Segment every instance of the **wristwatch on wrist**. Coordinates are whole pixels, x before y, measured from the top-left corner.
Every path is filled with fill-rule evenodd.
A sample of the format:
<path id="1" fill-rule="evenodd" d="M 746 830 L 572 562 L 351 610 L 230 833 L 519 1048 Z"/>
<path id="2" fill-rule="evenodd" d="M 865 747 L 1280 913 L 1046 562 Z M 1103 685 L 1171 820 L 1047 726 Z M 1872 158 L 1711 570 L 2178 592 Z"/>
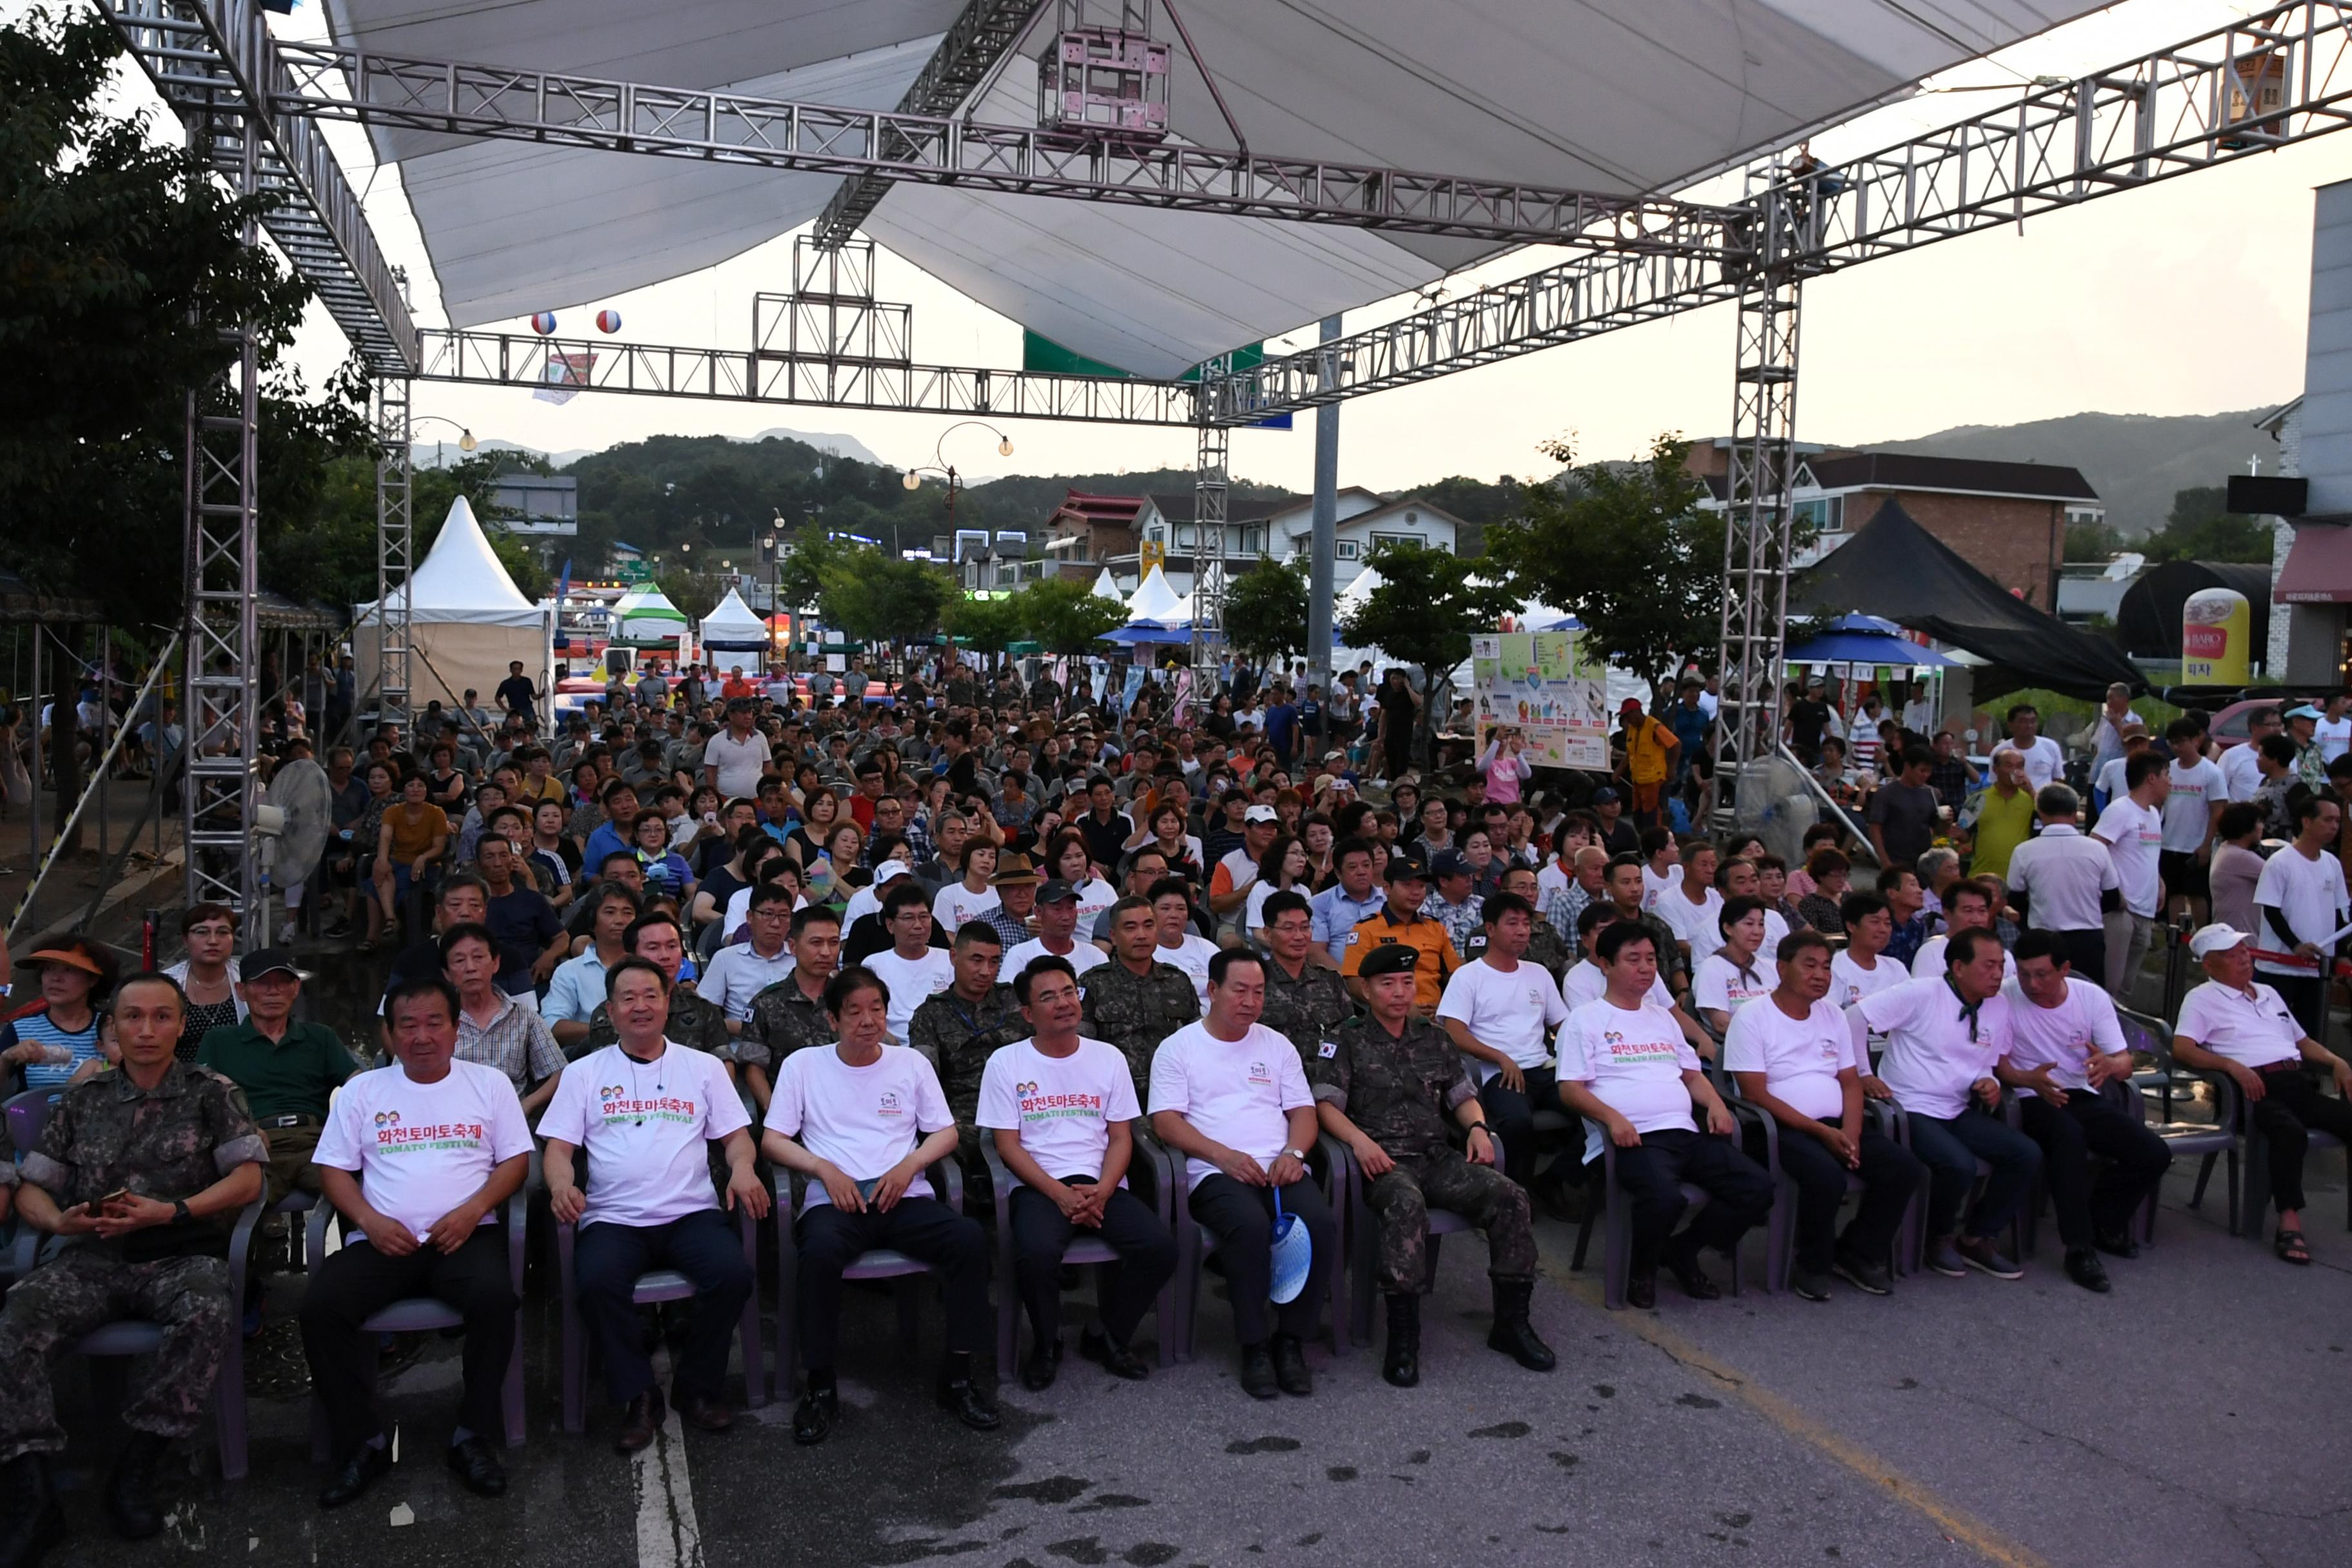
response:
<path id="1" fill-rule="evenodd" d="M 174 1200 L 173 1206 L 173 1223 L 186 1223 L 192 1219 L 192 1213 L 185 1200 Z"/>
<path id="2" fill-rule="evenodd" d="M 1281 1152 L 1286 1155 L 1303 1163 L 1307 1161 L 1307 1155 L 1304 1151 L 1296 1149 L 1286 1148 Z"/>

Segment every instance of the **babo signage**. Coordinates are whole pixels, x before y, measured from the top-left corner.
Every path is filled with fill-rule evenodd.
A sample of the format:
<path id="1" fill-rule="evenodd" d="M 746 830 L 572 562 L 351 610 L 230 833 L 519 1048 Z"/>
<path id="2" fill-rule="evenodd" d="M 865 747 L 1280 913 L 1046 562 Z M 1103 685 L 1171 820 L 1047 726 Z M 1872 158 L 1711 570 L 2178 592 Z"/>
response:
<path id="1" fill-rule="evenodd" d="M 2190 595 L 2184 602 L 2182 614 L 2183 685 L 2243 686 L 2250 679 L 2251 609 L 2246 596 L 2231 589 L 2212 587 Z"/>

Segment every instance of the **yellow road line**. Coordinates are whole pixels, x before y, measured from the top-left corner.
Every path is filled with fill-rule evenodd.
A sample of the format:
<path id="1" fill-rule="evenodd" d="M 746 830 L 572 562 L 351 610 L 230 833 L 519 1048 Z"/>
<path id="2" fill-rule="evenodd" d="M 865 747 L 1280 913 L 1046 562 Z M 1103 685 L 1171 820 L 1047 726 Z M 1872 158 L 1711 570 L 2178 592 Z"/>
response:
<path id="1" fill-rule="evenodd" d="M 1706 1374 L 1783 1432 L 1829 1457 L 1930 1520 L 1950 1538 L 2004 1568 L 2050 1568 L 2043 1559 L 1948 1501 L 1869 1451 L 1674 1331 L 1650 1313 L 1629 1310 L 1606 1313 L 1611 1321 L 1675 1361 Z M 1602 1288 L 1592 1275 L 1570 1275 L 1548 1265 L 1544 1271 L 1566 1291 L 1605 1313 Z"/>

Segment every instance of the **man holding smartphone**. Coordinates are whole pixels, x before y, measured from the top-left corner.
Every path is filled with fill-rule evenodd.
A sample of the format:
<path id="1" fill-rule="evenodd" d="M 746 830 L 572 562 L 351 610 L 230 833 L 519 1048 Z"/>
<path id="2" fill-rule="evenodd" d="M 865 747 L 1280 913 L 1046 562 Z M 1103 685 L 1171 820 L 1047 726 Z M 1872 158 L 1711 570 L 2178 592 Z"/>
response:
<path id="1" fill-rule="evenodd" d="M 163 1331 L 155 1352 L 138 1360 L 120 1416 L 131 1434 L 105 1485 L 105 1508 L 117 1534 L 129 1541 L 156 1536 L 164 1522 L 152 1493 L 155 1467 L 169 1442 L 195 1433 L 207 1415 L 233 1321 L 226 1248 L 236 1215 L 261 1194 L 268 1149 L 229 1080 L 174 1058 L 187 1003 L 175 981 L 145 973 L 120 983 L 113 1000 L 121 1068 L 68 1089 L 49 1112 L 37 1148 L 0 1180 L 16 1184 L 16 1206 L 26 1224 L 58 1239 L 55 1256 L 10 1289 L 0 1320 L 0 1363 L 13 1369 L 0 1390 L 0 1552 L 30 1562 L 67 1533 L 48 1466 L 66 1447 L 48 1373 L 53 1352 L 117 1318 L 145 1318 Z"/>

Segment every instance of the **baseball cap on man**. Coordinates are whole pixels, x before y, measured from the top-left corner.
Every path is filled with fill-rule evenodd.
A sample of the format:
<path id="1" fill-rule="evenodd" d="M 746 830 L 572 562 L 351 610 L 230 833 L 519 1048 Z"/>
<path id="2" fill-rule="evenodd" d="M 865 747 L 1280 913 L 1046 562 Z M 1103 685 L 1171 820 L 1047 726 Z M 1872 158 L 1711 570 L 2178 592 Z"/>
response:
<path id="1" fill-rule="evenodd" d="M 1418 858 L 1407 856 L 1399 856 L 1391 858 L 1385 868 L 1385 880 L 1391 882 L 1410 879 L 1426 881 L 1430 876 L 1427 867 Z"/>
<path id="2" fill-rule="evenodd" d="M 1041 906 L 1066 901 L 1078 901 L 1079 896 L 1076 888 L 1066 879 L 1055 879 L 1045 881 L 1040 887 L 1037 901 Z"/>
<path id="3" fill-rule="evenodd" d="M 1244 822 L 1251 825 L 1272 824 L 1278 821 L 1278 816 L 1274 807 L 1265 805 L 1253 805 L 1244 812 Z"/>
<path id="4" fill-rule="evenodd" d="M 272 973 L 283 973 L 299 978 L 299 972 L 290 949 L 270 948 L 256 952 L 242 959 L 239 967 L 240 980 L 248 983 Z"/>
<path id="5" fill-rule="evenodd" d="M 2190 939 L 2189 949 L 2192 955 L 2200 961 L 2213 953 L 2235 948 L 2247 940 L 2245 934 L 2226 924 L 2215 922 L 2200 929 Z"/>
<path id="6" fill-rule="evenodd" d="M 1432 858 L 1431 872 L 1438 879 L 1470 875 L 1471 869 L 1465 856 L 1457 849 L 1447 847 L 1437 851 Z"/>

